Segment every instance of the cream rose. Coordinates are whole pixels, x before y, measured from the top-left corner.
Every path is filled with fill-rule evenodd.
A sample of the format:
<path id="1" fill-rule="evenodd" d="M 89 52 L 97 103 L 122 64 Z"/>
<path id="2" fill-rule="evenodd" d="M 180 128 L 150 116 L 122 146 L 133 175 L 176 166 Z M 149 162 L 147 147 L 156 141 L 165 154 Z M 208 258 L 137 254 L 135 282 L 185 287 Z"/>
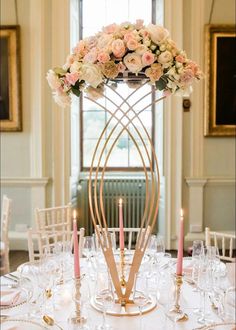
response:
<path id="1" fill-rule="evenodd" d="M 61 87 L 61 83 L 60 79 L 59 79 L 57 74 L 52 70 L 50 70 L 47 72 L 47 76 L 46 78 L 50 87 L 54 90 L 55 90 Z"/>
<path id="2" fill-rule="evenodd" d="M 133 53 L 128 53 L 124 58 L 124 63 L 130 72 L 134 73 L 138 73 L 142 68 L 142 60 L 140 55 Z"/>
<path id="3" fill-rule="evenodd" d="M 165 51 L 161 53 L 158 58 L 158 62 L 162 64 L 165 64 L 171 62 L 173 60 L 173 56 L 172 56 L 171 52 L 167 51 Z"/>
<path id="4" fill-rule="evenodd" d="M 147 31 L 150 33 L 151 39 L 154 43 L 158 44 L 163 41 L 169 36 L 169 31 L 164 28 L 160 26 L 152 24 L 149 24 L 147 27 Z"/>
<path id="5" fill-rule="evenodd" d="M 77 61 L 74 61 L 70 67 L 70 71 L 71 73 L 75 72 L 79 72 L 80 71 L 82 67 L 82 63 Z"/>
<path id="6" fill-rule="evenodd" d="M 66 93 L 61 92 L 57 92 L 53 94 L 54 99 L 57 104 L 61 107 L 66 108 L 64 107 L 69 107 L 71 103 L 71 99 L 69 95 Z"/>
<path id="7" fill-rule="evenodd" d="M 107 50 L 109 49 L 110 51 L 113 40 L 114 42 L 113 35 L 111 34 L 104 34 L 103 35 L 102 34 L 98 40 L 98 41 L 97 45 L 98 49 L 102 50 L 107 49 Z"/>
<path id="8" fill-rule="evenodd" d="M 96 88 L 99 84 L 103 82 L 102 75 L 99 67 L 95 65 L 91 64 L 87 63 L 89 64 L 84 64 L 82 67 L 82 73 L 80 78 L 81 80 L 85 80 L 85 82 L 89 84 L 93 87 Z"/>

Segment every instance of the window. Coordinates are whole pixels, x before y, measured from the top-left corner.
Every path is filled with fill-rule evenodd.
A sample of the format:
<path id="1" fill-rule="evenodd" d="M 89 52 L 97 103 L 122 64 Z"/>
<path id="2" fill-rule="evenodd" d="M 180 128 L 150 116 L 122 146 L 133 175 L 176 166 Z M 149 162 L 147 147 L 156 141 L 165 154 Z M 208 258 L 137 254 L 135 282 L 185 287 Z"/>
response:
<path id="1" fill-rule="evenodd" d="M 117 94 L 110 89 L 106 89 L 104 93 L 107 98 L 102 98 L 94 102 L 90 100 L 84 95 L 81 97 L 80 106 L 81 140 L 80 157 L 82 170 L 88 170 L 91 164 L 92 158 L 98 139 L 103 131 L 104 127 L 108 124 L 108 128 L 104 133 L 99 146 L 98 153 L 103 149 L 103 156 L 99 164 L 102 168 L 105 158 L 109 153 L 110 146 L 114 146 L 106 165 L 109 170 L 143 170 L 142 160 L 136 146 L 138 145 L 142 155 L 146 155 L 144 143 L 150 155 L 150 148 L 147 137 L 143 134 L 144 130 L 143 125 L 152 139 L 154 139 L 154 121 L 155 106 L 151 105 L 154 94 L 150 85 L 146 84 L 138 93 L 134 93 L 130 101 L 131 105 L 137 103 L 134 108 L 137 113 L 147 105 L 150 105 L 142 113 L 139 117 L 141 121 L 134 119 L 128 127 L 131 134 L 130 136 L 125 129 L 123 130 L 121 124 L 117 124 L 117 120 L 111 119 L 111 115 L 116 109 L 114 102 L 118 105 L 122 103 Z M 80 10 L 80 38 L 91 36 L 100 31 L 103 26 L 108 25 L 115 22 L 119 24 L 125 21 L 135 22 L 139 18 L 143 18 L 145 25 L 152 21 L 156 22 L 156 12 L 160 13 L 162 9 L 162 1 L 154 0 L 120 0 L 117 4 L 117 0 L 101 0 L 97 1 L 91 0 L 81 1 Z M 117 83 L 115 91 L 124 97 L 130 94 L 134 90 L 128 84 L 122 83 Z M 117 117 L 122 117 L 122 112 L 118 109 Z M 144 163 L 148 165 L 148 158 L 144 156 Z M 134 114 L 130 110 L 129 118 L 133 118 Z M 94 163 L 96 167 L 98 163 L 98 157 L 96 157 Z M 122 106 L 122 110 L 127 111 L 127 105 Z M 140 131 L 141 137 L 137 132 L 135 127 Z M 142 96 L 146 96 L 142 100 L 138 101 Z M 122 130 L 117 142 L 116 138 Z"/>

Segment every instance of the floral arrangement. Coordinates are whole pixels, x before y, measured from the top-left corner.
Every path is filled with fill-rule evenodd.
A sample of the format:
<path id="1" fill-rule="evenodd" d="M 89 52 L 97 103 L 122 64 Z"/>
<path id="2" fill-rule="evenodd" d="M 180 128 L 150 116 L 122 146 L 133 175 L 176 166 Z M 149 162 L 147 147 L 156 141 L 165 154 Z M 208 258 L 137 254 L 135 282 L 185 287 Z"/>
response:
<path id="1" fill-rule="evenodd" d="M 66 63 L 61 67 L 50 69 L 47 74 L 47 79 L 49 84 L 53 91 L 55 101 L 62 107 L 70 106 L 72 93 L 79 97 L 81 91 L 84 91 L 94 98 L 101 96 L 101 90 L 104 84 L 108 80 L 113 80 L 122 75 L 130 73 L 143 76 L 151 82 L 159 90 L 163 91 L 166 96 L 179 90 L 185 90 L 192 84 L 195 79 L 201 79 L 202 75 L 198 65 L 187 57 L 185 52 L 177 47 L 175 43 L 169 36 L 169 32 L 163 27 L 154 24 L 144 25 L 142 20 L 137 20 L 135 24 L 127 22 L 118 25 L 114 23 L 105 27 L 95 35 L 79 41 L 71 54 L 67 56 Z"/>

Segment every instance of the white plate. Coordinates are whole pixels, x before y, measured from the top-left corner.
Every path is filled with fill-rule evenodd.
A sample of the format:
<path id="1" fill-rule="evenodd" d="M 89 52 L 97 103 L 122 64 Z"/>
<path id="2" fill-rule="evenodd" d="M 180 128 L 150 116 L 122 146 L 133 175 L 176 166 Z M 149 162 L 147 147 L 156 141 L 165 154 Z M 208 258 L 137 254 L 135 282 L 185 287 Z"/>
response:
<path id="1" fill-rule="evenodd" d="M 8 305 L 0 305 L 0 310 L 4 310 L 14 308 L 22 305 L 26 303 L 27 301 L 26 293 L 24 291 L 20 291 L 19 297 L 16 302 Z M 18 292 L 19 288 L 14 288 L 4 285 L 2 286 L 1 284 L 1 293 L 8 291 L 9 291 L 9 295 L 10 294 L 17 290 Z"/>
<path id="2" fill-rule="evenodd" d="M 14 329 L 16 328 L 18 330 L 37 330 L 48 329 L 47 327 L 35 321 L 13 318 L 9 318 L 1 320 L 1 330 L 7 330 Z M 55 327 L 49 328 L 53 330 L 53 328 L 55 329 Z"/>

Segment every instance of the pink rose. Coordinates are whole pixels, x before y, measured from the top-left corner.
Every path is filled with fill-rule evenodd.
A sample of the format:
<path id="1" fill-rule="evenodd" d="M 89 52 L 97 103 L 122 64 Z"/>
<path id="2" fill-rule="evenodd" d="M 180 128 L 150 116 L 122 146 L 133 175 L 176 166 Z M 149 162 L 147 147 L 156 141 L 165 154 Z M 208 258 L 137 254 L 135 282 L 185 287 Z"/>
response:
<path id="1" fill-rule="evenodd" d="M 123 56 L 124 56 L 124 55 L 126 51 L 126 50 L 123 40 L 119 39 L 117 39 L 112 42 L 112 51 L 115 57 L 119 58 Z"/>
<path id="2" fill-rule="evenodd" d="M 49 70 L 47 73 L 47 77 L 46 78 L 50 87 L 52 88 L 50 89 L 56 90 L 60 88 L 61 86 L 61 82 L 58 76 L 53 70 Z"/>
<path id="3" fill-rule="evenodd" d="M 121 62 L 120 61 L 117 65 L 118 70 L 121 74 L 122 73 L 126 70 L 126 66 Z"/>
<path id="4" fill-rule="evenodd" d="M 187 69 L 185 70 L 184 70 L 180 77 L 180 82 L 184 84 L 188 84 L 192 83 L 192 81 L 194 77 L 193 71 L 191 69 Z"/>
<path id="5" fill-rule="evenodd" d="M 145 22 L 141 19 L 137 19 L 136 22 L 135 27 L 138 31 L 139 30 L 142 28 L 143 28 L 143 23 Z"/>
<path id="6" fill-rule="evenodd" d="M 153 62 L 154 64 L 155 58 L 154 54 L 149 51 L 148 51 L 146 52 L 142 55 L 142 62 L 143 66 L 147 66 L 152 64 Z"/>
<path id="7" fill-rule="evenodd" d="M 195 62 L 191 61 L 189 61 L 187 67 L 187 68 L 191 69 L 194 75 L 197 75 L 199 71 L 199 67 L 198 66 Z"/>
<path id="8" fill-rule="evenodd" d="M 135 50 L 141 45 L 134 39 L 130 39 L 127 43 L 127 48 L 130 50 Z"/>
<path id="9" fill-rule="evenodd" d="M 177 55 L 175 59 L 176 59 L 177 62 L 184 63 L 186 59 L 183 55 L 179 54 L 180 55 Z"/>
<path id="10" fill-rule="evenodd" d="M 130 72 L 131 71 L 133 73 L 137 73 L 142 70 L 143 65 L 142 64 L 141 56 L 135 53 L 128 53 L 124 58 L 124 63 Z"/>
<path id="11" fill-rule="evenodd" d="M 101 63 L 105 63 L 109 61 L 110 59 L 110 55 L 108 53 L 104 52 L 100 52 L 97 57 L 97 60 Z"/>
<path id="12" fill-rule="evenodd" d="M 83 61 L 85 63 L 95 63 L 97 59 L 97 51 L 94 49 L 93 49 L 85 55 Z"/>
<path id="13" fill-rule="evenodd" d="M 136 37 L 132 31 L 128 31 L 130 32 L 125 33 L 124 37 L 124 41 L 127 42 L 131 40 L 136 39 Z"/>
<path id="14" fill-rule="evenodd" d="M 114 23 L 112 24 L 111 24 L 103 28 L 103 31 L 106 33 L 110 34 L 114 33 L 117 29 L 117 25 Z"/>
<path id="15" fill-rule="evenodd" d="M 74 86 L 78 79 L 79 79 L 80 75 L 78 72 L 75 72 L 71 73 L 67 73 L 66 75 L 66 79 L 70 84 Z"/>

